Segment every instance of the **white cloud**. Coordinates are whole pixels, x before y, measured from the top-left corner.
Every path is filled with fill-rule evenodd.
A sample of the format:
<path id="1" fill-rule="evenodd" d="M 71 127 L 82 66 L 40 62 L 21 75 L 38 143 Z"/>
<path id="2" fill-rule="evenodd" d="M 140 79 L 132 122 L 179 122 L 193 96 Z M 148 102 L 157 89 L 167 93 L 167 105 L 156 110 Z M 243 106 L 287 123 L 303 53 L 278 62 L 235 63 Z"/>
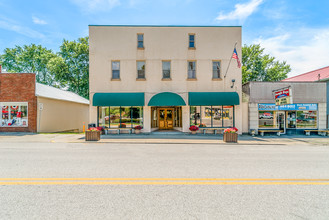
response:
<path id="1" fill-rule="evenodd" d="M 111 9 L 116 6 L 120 5 L 120 0 L 71 0 L 72 2 L 78 6 L 85 12 L 90 13 L 98 11 L 106 11 Z"/>
<path id="2" fill-rule="evenodd" d="M 236 4 L 235 6 L 235 10 L 225 14 L 226 13 L 220 12 L 220 15 L 215 19 L 219 21 L 230 20 L 236 20 L 243 21 L 257 10 L 258 6 L 264 1 L 262 0 L 250 0 L 252 1 L 242 4 Z"/>
<path id="3" fill-rule="evenodd" d="M 46 21 L 38 18 L 34 16 L 32 16 L 33 23 L 41 25 L 45 25 L 48 23 Z"/>
<path id="4" fill-rule="evenodd" d="M 290 30 L 279 34 L 279 35 L 265 39 L 261 37 L 252 43 L 259 43 L 261 47 L 265 48 L 265 53 L 269 54 L 274 57 L 278 60 L 283 61 L 285 60 L 291 66 L 292 70 L 288 77 L 297 75 L 321 68 L 329 65 L 329 45 L 328 41 L 329 37 L 329 28 L 315 29 L 317 28 L 303 28 L 295 30 Z"/>
<path id="5" fill-rule="evenodd" d="M 7 19 L 4 19 L 0 20 L 0 29 L 3 29 L 13 31 L 22 35 L 32 38 L 37 38 L 42 39 L 45 37 L 44 34 L 43 34 L 39 32 L 29 28 L 25 26 L 20 25 L 13 21 Z"/>

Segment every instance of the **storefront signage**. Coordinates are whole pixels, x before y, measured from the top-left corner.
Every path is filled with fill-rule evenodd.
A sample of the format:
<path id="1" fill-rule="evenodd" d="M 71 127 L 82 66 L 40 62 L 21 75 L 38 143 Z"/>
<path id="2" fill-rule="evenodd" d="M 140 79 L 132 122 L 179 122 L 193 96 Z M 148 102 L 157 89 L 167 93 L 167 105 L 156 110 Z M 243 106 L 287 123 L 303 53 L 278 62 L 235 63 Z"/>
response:
<path id="1" fill-rule="evenodd" d="M 286 89 L 282 89 L 275 91 L 275 99 L 276 105 L 283 105 L 290 104 L 294 103 L 292 101 L 292 93 L 290 88 L 284 88 Z"/>
<path id="2" fill-rule="evenodd" d="M 316 104 L 293 104 L 279 105 L 279 106 L 275 104 L 258 104 L 258 110 L 276 111 L 289 111 L 302 110 L 311 111 L 315 111 L 318 109 L 318 105 Z"/>

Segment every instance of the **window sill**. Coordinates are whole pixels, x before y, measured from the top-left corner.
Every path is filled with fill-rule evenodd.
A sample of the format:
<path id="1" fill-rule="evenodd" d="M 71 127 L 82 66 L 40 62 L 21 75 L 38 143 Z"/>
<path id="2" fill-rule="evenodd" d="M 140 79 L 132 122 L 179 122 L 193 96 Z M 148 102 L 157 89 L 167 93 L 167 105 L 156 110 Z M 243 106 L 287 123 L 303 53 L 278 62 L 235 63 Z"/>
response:
<path id="1" fill-rule="evenodd" d="M 144 50 L 146 48 L 142 47 L 139 47 L 136 49 L 140 50 Z"/>
<path id="2" fill-rule="evenodd" d="M 196 50 L 196 47 L 190 47 L 187 49 L 192 50 Z"/>
<path id="3" fill-rule="evenodd" d="M 190 81 L 197 81 L 197 78 L 188 78 L 185 80 Z"/>
<path id="4" fill-rule="evenodd" d="M 146 81 L 146 78 L 136 78 L 136 81 Z"/>
<path id="5" fill-rule="evenodd" d="M 222 81 L 222 78 L 212 78 L 212 81 Z"/>
<path id="6" fill-rule="evenodd" d="M 172 81 L 172 79 L 170 78 L 163 78 L 160 80 L 165 81 Z"/>
<path id="7" fill-rule="evenodd" d="M 120 78 L 116 79 L 118 78 L 112 78 L 111 81 L 121 81 L 121 79 Z"/>

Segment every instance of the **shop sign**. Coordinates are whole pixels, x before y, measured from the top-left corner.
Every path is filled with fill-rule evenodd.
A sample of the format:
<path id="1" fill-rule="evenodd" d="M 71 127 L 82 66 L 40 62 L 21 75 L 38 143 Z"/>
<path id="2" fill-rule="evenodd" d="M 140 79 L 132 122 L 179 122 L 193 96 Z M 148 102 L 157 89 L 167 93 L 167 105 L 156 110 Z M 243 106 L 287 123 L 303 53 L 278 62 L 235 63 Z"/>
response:
<path id="1" fill-rule="evenodd" d="M 283 105 L 290 104 L 294 103 L 292 101 L 292 93 L 290 88 L 285 88 L 287 89 L 282 89 L 275 91 L 275 99 L 276 105 Z"/>
<path id="2" fill-rule="evenodd" d="M 275 104 L 258 104 L 258 110 L 264 111 L 262 110 L 269 111 L 294 111 L 299 110 L 314 111 L 318 110 L 318 105 L 316 104 L 291 104 L 281 105 L 279 106 Z"/>

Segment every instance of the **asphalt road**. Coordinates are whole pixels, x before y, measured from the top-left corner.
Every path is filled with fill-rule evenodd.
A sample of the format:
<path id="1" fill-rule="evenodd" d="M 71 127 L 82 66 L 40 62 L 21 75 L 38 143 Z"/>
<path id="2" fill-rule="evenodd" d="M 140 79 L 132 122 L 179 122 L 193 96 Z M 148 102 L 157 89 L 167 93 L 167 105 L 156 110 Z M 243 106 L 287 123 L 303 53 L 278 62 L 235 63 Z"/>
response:
<path id="1" fill-rule="evenodd" d="M 261 145 L 175 144 L 64 143 L 0 143 L 0 219 L 329 219 L 329 146 L 285 145 Z"/>

